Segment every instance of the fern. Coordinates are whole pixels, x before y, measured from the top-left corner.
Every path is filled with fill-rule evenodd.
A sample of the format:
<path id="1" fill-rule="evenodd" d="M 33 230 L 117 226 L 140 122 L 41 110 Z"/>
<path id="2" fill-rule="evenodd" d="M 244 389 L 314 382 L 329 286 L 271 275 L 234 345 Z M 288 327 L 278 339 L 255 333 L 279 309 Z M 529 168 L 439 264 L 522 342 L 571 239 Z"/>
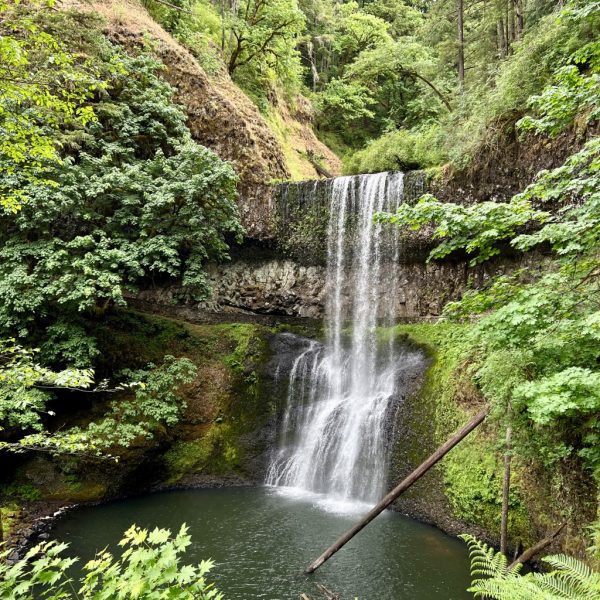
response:
<path id="1" fill-rule="evenodd" d="M 542 560 L 552 568 L 551 572 L 521 574 L 522 564 L 510 569 L 506 557 L 483 542 L 470 535 L 461 535 L 468 545 L 471 559 L 471 574 L 473 578 L 472 585 L 469 589 L 478 598 L 488 598 L 498 600 L 600 600 L 600 574 L 581 561 L 563 554 L 546 557 Z"/>

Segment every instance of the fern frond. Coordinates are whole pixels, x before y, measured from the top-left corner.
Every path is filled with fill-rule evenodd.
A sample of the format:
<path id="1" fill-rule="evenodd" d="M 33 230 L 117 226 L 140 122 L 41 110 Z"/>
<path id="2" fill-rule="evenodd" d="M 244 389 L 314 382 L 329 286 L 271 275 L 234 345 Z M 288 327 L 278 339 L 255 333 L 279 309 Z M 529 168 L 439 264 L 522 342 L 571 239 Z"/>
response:
<path id="1" fill-rule="evenodd" d="M 590 567 L 583 562 L 573 557 L 563 554 L 558 554 L 545 557 L 542 560 L 558 571 L 561 571 L 569 574 L 572 578 L 582 582 L 588 580 L 594 573 Z"/>
<path id="2" fill-rule="evenodd" d="M 468 591 L 474 593 L 475 597 L 498 600 L 600 600 L 600 573 L 595 572 L 583 562 L 564 554 L 546 557 L 544 561 L 555 569 L 548 573 L 530 573 L 521 576 L 522 564 L 509 571 L 506 557 L 483 542 L 469 535 L 462 535 L 461 538 L 467 542 L 471 558 L 471 572 L 474 579 Z"/>
<path id="3" fill-rule="evenodd" d="M 469 534 L 465 534 L 460 536 L 468 545 L 471 562 L 471 576 L 499 577 L 505 576 L 508 572 L 508 565 L 506 557 L 501 553 L 497 553 L 493 548 Z"/>
<path id="4" fill-rule="evenodd" d="M 531 576 L 540 590 L 564 599 L 575 599 L 579 600 L 585 597 L 577 584 L 573 586 L 573 582 L 562 576 L 557 572 L 540 574 L 536 573 Z"/>
<path id="5" fill-rule="evenodd" d="M 564 600 L 562 596 L 549 595 L 545 592 L 539 589 L 533 582 L 528 580 L 528 578 L 519 576 L 509 577 L 499 579 L 493 579 L 483 580 L 469 589 L 469 591 L 473 592 L 476 598 L 482 598 L 498 600 Z"/>

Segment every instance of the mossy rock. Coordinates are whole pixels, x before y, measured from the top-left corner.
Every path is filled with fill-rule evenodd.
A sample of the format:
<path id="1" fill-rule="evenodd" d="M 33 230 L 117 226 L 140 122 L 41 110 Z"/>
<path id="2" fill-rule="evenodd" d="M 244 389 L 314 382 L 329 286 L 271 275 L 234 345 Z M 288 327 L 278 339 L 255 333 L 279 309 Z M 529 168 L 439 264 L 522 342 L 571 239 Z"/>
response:
<path id="1" fill-rule="evenodd" d="M 104 497 L 108 489 L 108 482 L 104 481 L 98 473 L 75 473 L 76 465 L 67 466 L 49 458 L 38 456 L 26 462 L 18 469 L 13 483 L 18 499 L 21 503 L 40 500 L 55 500 L 65 502 L 88 502 L 100 500 Z"/>
<path id="2" fill-rule="evenodd" d="M 393 329 L 394 334 L 406 336 L 425 351 L 431 361 L 420 390 L 407 399 L 400 412 L 399 434 L 393 461 L 393 478 L 407 474 L 424 460 L 479 409 L 484 401 L 472 382 L 462 356 L 462 344 L 466 326 L 440 323 L 401 324 Z M 454 534 L 470 531 L 491 541 L 496 541 L 499 531 L 502 500 L 502 455 L 498 452 L 497 432 L 493 424 L 484 424 L 459 444 L 399 502 L 399 507 L 437 525 Z M 525 544 L 537 542 L 523 498 L 524 483 L 520 476 L 521 470 L 515 466 L 512 479 L 509 529 L 512 541 Z"/>
<path id="3" fill-rule="evenodd" d="M 129 368 L 141 367 L 148 362 L 159 362 L 164 354 L 190 358 L 199 369 L 197 379 L 182 390 L 186 406 L 179 424 L 169 432 L 168 448 L 159 460 L 158 472 L 163 472 L 167 484 L 173 484 L 190 474 L 231 475 L 253 479 L 257 474 L 257 467 L 251 462 L 266 451 L 266 439 L 262 431 L 274 418 L 278 409 L 278 399 L 263 369 L 271 357 L 269 338 L 282 328 L 250 323 L 190 324 L 171 319 L 130 311 L 116 315 L 101 328 L 103 363 L 114 369 L 116 364 Z"/>

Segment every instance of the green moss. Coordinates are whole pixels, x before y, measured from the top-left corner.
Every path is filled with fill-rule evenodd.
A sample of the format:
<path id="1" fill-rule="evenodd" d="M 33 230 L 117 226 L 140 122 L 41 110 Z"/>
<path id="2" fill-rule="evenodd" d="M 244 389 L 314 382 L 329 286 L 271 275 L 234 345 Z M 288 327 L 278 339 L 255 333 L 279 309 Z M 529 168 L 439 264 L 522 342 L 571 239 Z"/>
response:
<path id="1" fill-rule="evenodd" d="M 236 443 L 236 437 L 231 426 L 225 423 L 215 423 L 208 428 L 199 438 L 189 441 L 177 441 L 164 456 L 164 459 L 168 474 L 167 483 L 174 484 L 187 474 L 203 474 L 220 475 L 238 472 L 243 451 Z"/>
<path id="2" fill-rule="evenodd" d="M 20 506 L 14 502 L 8 502 L 0 505 L 0 542 L 8 538 L 18 525 L 21 512 Z"/>
<path id="3" fill-rule="evenodd" d="M 20 484 L 14 483 L 6 486 L 0 486 L 0 495 L 5 498 L 13 500 L 35 501 L 41 499 L 42 493 L 39 488 L 29 483 Z"/>
<path id="4" fill-rule="evenodd" d="M 179 480 L 186 474 L 203 472 L 208 464 L 213 452 L 213 448 L 211 436 L 206 435 L 198 439 L 189 441 L 176 442 L 164 456 L 165 463 L 167 467 L 168 476 L 167 483 L 173 483 Z"/>
<path id="5" fill-rule="evenodd" d="M 327 229 L 329 221 L 329 206 L 327 202 L 316 201 L 308 205 L 301 203 L 297 200 L 288 198 L 285 217 L 281 215 L 277 217 L 275 226 L 278 251 L 282 256 L 290 258 L 302 264 L 310 266 L 317 265 L 322 265 L 326 264 L 327 248 Z"/>
<path id="6" fill-rule="evenodd" d="M 482 403 L 482 398 L 471 382 L 467 365 L 464 361 L 464 340 L 467 326 L 444 323 L 420 323 L 395 326 L 389 334 L 405 336 L 425 350 L 431 362 L 420 390 L 410 401 L 411 407 L 404 416 L 410 422 L 404 425 L 414 431 L 413 438 L 422 442 L 405 449 L 402 459 L 416 466 L 463 424 L 467 421 L 474 411 Z M 502 483 L 503 463 L 498 451 L 496 426 L 490 424 L 473 432 L 447 455 L 436 467 L 439 481 L 456 519 L 485 529 L 493 534 L 499 531 L 502 497 Z M 521 539 L 524 543 L 533 542 L 530 522 L 523 500 L 523 483 L 519 469 L 515 467 L 511 484 L 509 532 L 512 539 Z M 412 491 L 412 495 L 428 493 L 426 485 Z M 429 479 L 430 485 L 435 485 L 434 479 Z"/>
<path id="7" fill-rule="evenodd" d="M 503 464 L 493 445 L 481 435 L 475 435 L 473 439 L 468 439 L 453 449 L 444 462 L 444 480 L 446 494 L 457 516 L 464 521 L 480 525 L 492 532 L 499 531 L 501 518 L 502 496 Z M 509 502 L 509 530 L 512 537 L 516 537 L 529 542 L 534 542 L 526 511 L 518 492 L 518 480 L 513 477 Z"/>
<path id="8" fill-rule="evenodd" d="M 290 173 L 292 181 L 300 181 L 308 178 L 314 171 L 311 164 L 293 145 L 294 136 L 299 134 L 293 130 L 300 126 L 296 123 L 288 124 L 278 110 L 269 104 L 268 109 L 264 115 L 271 131 L 277 139 L 283 152 L 286 164 Z"/>
<path id="9" fill-rule="evenodd" d="M 234 344 L 233 351 L 225 357 L 226 364 L 235 371 L 242 374 L 246 371 L 248 359 L 255 353 L 262 354 L 263 348 L 260 348 L 262 340 L 257 335 L 257 326 L 250 324 L 227 324 L 218 326 L 219 331 L 227 335 Z"/>
<path id="10" fill-rule="evenodd" d="M 236 324 L 194 325 L 139 313 L 126 313 L 118 316 L 118 322 L 111 323 L 111 331 L 115 329 L 119 347 L 116 351 L 126 367 L 135 362 L 159 361 L 165 353 L 190 358 L 199 368 L 198 384 L 185 391 L 187 407 L 185 414 L 175 433 L 176 439 L 163 457 L 168 483 L 174 483 L 186 475 L 199 473 L 221 475 L 229 473 L 243 474 L 246 452 L 239 440 L 262 427 L 274 413 L 277 401 L 266 387 L 261 371 L 270 357 L 268 338 L 276 329 L 256 324 Z M 112 363 L 112 345 L 107 345 L 106 350 Z"/>

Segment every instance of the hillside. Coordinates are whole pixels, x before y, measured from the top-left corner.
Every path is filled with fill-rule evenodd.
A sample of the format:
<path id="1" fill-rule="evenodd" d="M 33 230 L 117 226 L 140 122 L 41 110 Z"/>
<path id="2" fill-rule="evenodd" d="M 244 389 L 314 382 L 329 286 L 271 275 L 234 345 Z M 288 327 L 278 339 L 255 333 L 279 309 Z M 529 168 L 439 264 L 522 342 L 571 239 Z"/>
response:
<path id="1" fill-rule="evenodd" d="M 298 110 L 296 118 L 284 103 L 274 110 L 270 119 L 265 119 L 241 89 L 234 84 L 226 73 L 220 71 L 209 76 L 189 51 L 177 41 L 149 16 L 144 6 L 136 0 L 100 2 L 83 2 L 63 0 L 56 6 L 97 14 L 105 19 L 105 32 L 109 39 L 129 50 L 139 49 L 150 43 L 157 55 L 165 65 L 164 78 L 176 88 L 175 100 L 184 106 L 188 117 L 188 124 L 194 140 L 212 149 L 222 158 L 232 162 L 240 179 L 239 193 L 242 222 L 249 236 L 259 239 L 270 236 L 269 219 L 272 209 L 269 183 L 295 178 L 306 179 L 319 176 L 306 157 L 308 152 L 324 157 L 324 166 L 333 174 L 339 172 L 340 166 L 336 157 L 315 137 L 311 127 L 310 114 Z"/>

